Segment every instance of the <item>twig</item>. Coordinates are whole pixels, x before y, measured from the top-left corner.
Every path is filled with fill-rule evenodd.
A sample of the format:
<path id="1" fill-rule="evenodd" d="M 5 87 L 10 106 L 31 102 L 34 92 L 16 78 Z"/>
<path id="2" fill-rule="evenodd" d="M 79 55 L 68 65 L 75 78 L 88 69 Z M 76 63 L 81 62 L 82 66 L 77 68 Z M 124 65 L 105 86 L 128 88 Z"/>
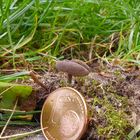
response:
<path id="1" fill-rule="evenodd" d="M 31 70 L 30 74 L 29 74 L 34 81 L 36 83 L 42 87 L 47 90 L 47 87 L 40 81 L 39 80 L 33 72 Z"/>

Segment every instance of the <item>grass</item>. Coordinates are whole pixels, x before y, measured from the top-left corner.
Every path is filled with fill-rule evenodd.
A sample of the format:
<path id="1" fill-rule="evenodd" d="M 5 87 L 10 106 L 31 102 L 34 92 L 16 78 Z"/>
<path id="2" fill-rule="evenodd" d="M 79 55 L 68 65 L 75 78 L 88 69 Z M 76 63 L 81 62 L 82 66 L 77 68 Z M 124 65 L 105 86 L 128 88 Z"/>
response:
<path id="1" fill-rule="evenodd" d="M 9 68 L 9 64 L 11 68 L 16 68 L 24 64 L 17 60 L 22 57 L 22 61 L 26 61 L 27 63 L 31 63 L 36 62 L 41 59 L 43 63 L 43 61 L 48 61 L 57 57 L 58 59 L 69 58 L 73 57 L 82 59 L 88 61 L 87 53 L 90 51 L 90 47 L 94 44 L 94 48 L 92 51 L 92 59 L 105 56 L 108 60 L 112 60 L 114 58 L 118 58 L 126 62 L 131 62 L 136 65 L 140 65 L 139 56 L 140 49 L 139 28 L 140 21 L 139 18 L 139 2 L 135 1 L 117 0 L 102 0 L 98 1 L 94 0 L 85 0 L 69 1 L 65 0 L 51 1 L 36 0 L 32 1 L 28 0 L 19 2 L 15 0 L 13 1 L 7 0 L 9 1 L 1 1 L 0 20 L 0 46 L 1 68 Z M 87 50 L 86 54 L 83 53 Z M 96 35 L 96 39 L 93 41 Z M 5 64 L 4 62 L 8 62 Z"/>

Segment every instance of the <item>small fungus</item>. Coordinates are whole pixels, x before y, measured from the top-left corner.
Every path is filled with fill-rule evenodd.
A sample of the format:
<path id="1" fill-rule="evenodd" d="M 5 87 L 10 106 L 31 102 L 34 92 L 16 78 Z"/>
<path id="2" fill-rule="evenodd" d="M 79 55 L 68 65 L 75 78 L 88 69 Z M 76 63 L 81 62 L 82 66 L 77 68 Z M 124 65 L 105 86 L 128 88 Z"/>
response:
<path id="1" fill-rule="evenodd" d="M 64 72 L 68 74 L 68 81 L 70 84 L 72 80 L 72 76 L 79 76 L 77 77 L 85 76 L 89 74 L 90 70 L 89 66 L 84 62 L 80 60 L 75 59 L 73 60 L 67 60 L 57 61 L 56 64 L 56 68 L 59 72 L 60 71 Z"/>

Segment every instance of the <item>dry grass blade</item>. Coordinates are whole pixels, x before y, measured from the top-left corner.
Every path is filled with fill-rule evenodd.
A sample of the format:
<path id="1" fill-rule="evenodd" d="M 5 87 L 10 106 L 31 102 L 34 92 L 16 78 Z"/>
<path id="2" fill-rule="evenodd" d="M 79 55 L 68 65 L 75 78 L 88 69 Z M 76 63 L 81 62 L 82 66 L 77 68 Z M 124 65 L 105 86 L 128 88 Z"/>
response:
<path id="1" fill-rule="evenodd" d="M 138 136 L 137 135 L 140 131 L 140 124 L 134 128 L 129 134 L 128 136 L 130 140 L 135 140 L 136 139 L 137 140 Z"/>
<path id="2" fill-rule="evenodd" d="M 1 91 L 0 96 L 10 89 L 14 87 L 14 86 L 15 85 L 11 86 L 2 92 Z"/>
<path id="3" fill-rule="evenodd" d="M 11 114 L 5 125 L 2 130 L 0 136 L 0 140 L 1 138 L 4 133 L 4 132 L 6 129 L 14 113 L 17 106 L 18 100 L 18 98 L 15 103 L 15 105 L 12 112 L 11 113 Z"/>
<path id="4" fill-rule="evenodd" d="M 6 109 L 2 108 L 1 110 L 0 108 L 0 111 L 12 112 L 14 111 L 11 109 Z M 26 111 L 22 111 L 16 110 L 13 112 L 23 113 Z"/>
<path id="5" fill-rule="evenodd" d="M 1 140 L 2 138 L 2 140 L 15 138 L 24 137 L 28 135 L 29 135 L 40 132 L 42 129 L 38 129 L 30 132 L 27 132 L 19 134 L 12 135 L 0 137 Z M 42 128 L 44 129 L 48 128 L 46 127 L 47 128 Z"/>

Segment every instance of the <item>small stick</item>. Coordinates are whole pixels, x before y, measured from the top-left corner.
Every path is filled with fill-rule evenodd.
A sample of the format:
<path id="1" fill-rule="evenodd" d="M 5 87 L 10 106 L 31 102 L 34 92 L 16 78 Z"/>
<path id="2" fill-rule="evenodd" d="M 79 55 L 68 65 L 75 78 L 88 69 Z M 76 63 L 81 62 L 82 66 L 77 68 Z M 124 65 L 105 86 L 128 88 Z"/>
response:
<path id="1" fill-rule="evenodd" d="M 30 74 L 29 74 L 34 81 L 36 83 L 45 89 L 48 90 L 46 86 L 40 81 L 39 80 L 33 72 L 31 70 Z"/>

